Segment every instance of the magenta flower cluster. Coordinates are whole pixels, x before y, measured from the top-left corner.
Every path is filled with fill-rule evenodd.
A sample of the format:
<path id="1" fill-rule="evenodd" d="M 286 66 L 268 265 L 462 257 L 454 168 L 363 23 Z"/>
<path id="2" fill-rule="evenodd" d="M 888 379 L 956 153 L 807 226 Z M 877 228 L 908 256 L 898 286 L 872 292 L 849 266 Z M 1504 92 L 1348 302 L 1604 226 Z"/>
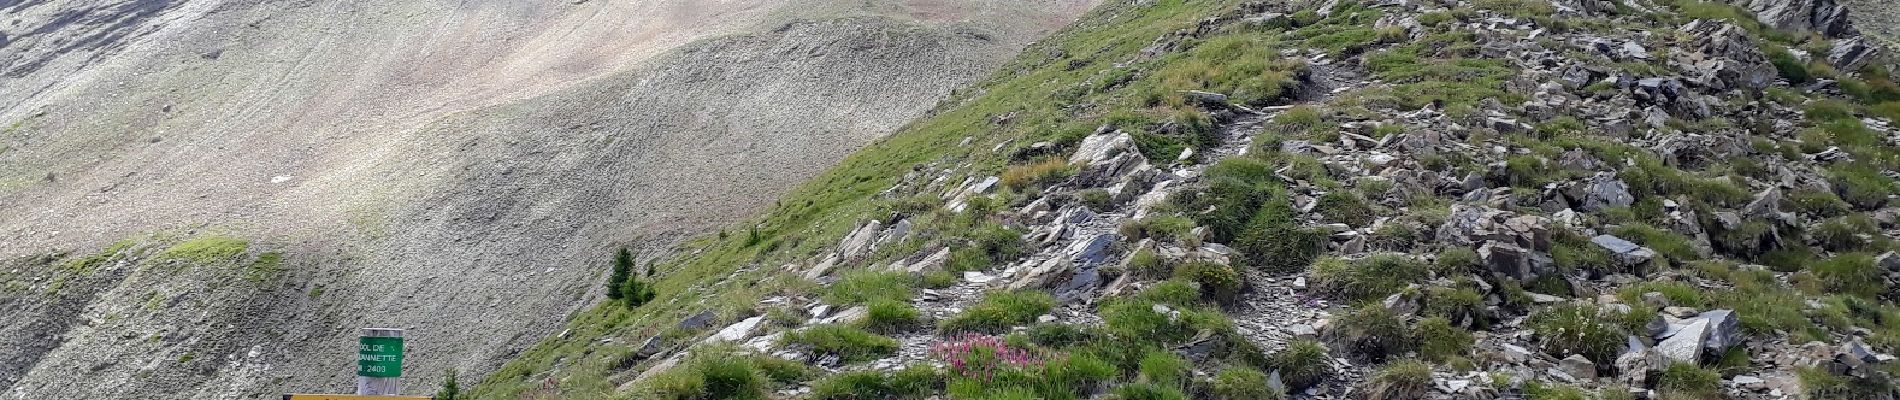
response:
<path id="1" fill-rule="evenodd" d="M 966 334 L 932 346 L 929 353 L 947 363 L 950 373 L 956 376 L 987 381 L 999 371 L 1005 368 L 1024 369 L 1042 366 L 1045 360 L 1037 354 L 1027 349 L 1013 347 L 998 337 L 978 334 Z"/>

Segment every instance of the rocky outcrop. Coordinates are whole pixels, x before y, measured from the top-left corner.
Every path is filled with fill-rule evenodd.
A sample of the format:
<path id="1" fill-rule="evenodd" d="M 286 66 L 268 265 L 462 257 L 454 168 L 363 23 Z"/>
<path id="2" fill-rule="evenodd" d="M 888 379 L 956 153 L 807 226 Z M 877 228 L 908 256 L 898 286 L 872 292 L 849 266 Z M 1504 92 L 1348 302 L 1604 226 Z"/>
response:
<path id="1" fill-rule="evenodd" d="M 1799 31 L 1814 31 L 1829 37 L 1847 37 L 1859 34 L 1848 17 L 1849 9 L 1833 0 L 1727 0 L 1731 3 L 1745 8 L 1754 13 L 1757 19 L 1770 26 L 1780 29 Z"/>

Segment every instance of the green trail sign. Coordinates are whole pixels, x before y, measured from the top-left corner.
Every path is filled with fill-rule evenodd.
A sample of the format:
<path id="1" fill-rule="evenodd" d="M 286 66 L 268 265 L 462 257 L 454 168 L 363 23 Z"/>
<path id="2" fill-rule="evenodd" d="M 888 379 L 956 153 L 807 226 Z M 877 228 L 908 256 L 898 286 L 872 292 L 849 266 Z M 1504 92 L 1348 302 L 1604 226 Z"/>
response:
<path id="1" fill-rule="evenodd" d="M 401 376 L 403 353 L 403 337 L 397 336 L 360 336 L 359 341 L 359 355 L 357 375 L 362 377 L 393 378 Z"/>

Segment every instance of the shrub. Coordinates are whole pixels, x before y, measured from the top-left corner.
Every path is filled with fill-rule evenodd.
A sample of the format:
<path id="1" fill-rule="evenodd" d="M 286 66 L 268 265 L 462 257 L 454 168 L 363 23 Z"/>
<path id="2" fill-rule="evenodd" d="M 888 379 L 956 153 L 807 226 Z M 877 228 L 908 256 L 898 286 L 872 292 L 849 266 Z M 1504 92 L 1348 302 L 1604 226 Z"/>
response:
<path id="1" fill-rule="evenodd" d="M 1188 263 L 1174 268 L 1174 278 L 1199 284 L 1204 298 L 1223 304 L 1230 304 L 1238 300 L 1240 292 L 1244 283 L 1243 277 L 1231 266 L 1211 262 L 1201 261 Z"/>
<path id="2" fill-rule="evenodd" d="M 1325 221 L 1342 223 L 1355 227 L 1363 227 L 1369 225 L 1372 221 L 1374 216 L 1371 208 L 1364 199 L 1351 192 L 1342 190 L 1330 192 L 1320 196 L 1316 201 L 1315 212 L 1319 213 Z"/>
<path id="3" fill-rule="evenodd" d="M 1186 238 L 1195 226 L 1194 220 L 1184 217 L 1169 215 L 1157 215 L 1141 219 L 1124 222 L 1120 229 L 1120 233 L 1132 240 L 1136 240 L 1152 238 L 1161 241 L 1187 242 L 1182 238 Z"/>
<path id="4" fill-rule="evenodd" d="M 1190 366 L 1187 361 L 1170 351 L 1157 349 L 1148 351 L 1139 362 L 1140 377 L 1146 382 L 1165 387 L 1179 387 L 1185 382 Z"/>
<path id="5" fill-rule="evenodd" d="M 1285 398 L 1285 394 L 1268 386 L 1269 376 L 1256 369 L 1241 367 L 1228 367 L 1217 372 L 1207 387 L 1213 400 L 1279 400 Z"/>
<path id="6" fill-rule="evenodd" d="M 866 361 L 894 353 L 899 348 L 896 340 L 867 332 L 857 328 L 834 324 L 820 324 L 802 330 L 785 333 L 782 344 L 793 345 L 803 345 L 811 347 L 814 353 L 836 355 L 847 363 Z"/>
<path id="7" fill-rule="evenodd" d="M 1077 201 L 1092 210 L 1099 212 L 1104 212 L 1114 209 L 1113 197 L 1107 190 L 1101 189 L 1087 189 L 1076 193 Z"/>
<path id="8" fill-rule="evenodd" d="M 1425 359 L 1442 362 L 1455 357 L 1463 357 L 1468 353 L 1474 341 L 1474 337 L 1471 333 L 1452 325 L 1450 321 L 1442 317 L 1431 317 L 1419 321 L 1414 329 L 1414 333 L 1419 342 L 1418 354 Z"/>
<path id="9" fill-rule="evenodd" d="M 1479 270 L 1481 266 L 1479 255 L 1471 248 L 1459 246 L 1453 246 L 1442 249 L 1437 255 L 1432 266 L 1432 271 L 1435 276 L 1444 277 L 1458 276 Z"/>
<path id="10" fill-rule="evenodd" d="M 1829 169 L 1836 192 L 1842 200 L 1858 208 L 1868 210 L 1877 209 L 1887 202 L 1887 197 L 1900 191 L 1895 182 L 1879 172 L 1878 168 L 1862 163 L 1849 163 L 1835 166 Z"/>
<path id="11" fill-rule="evenodd" d="M 1475 289 L 1464 287 L 1451 287 L 1436 286 L 1426 289 L 1423 301 L 1423 315 L 1444 318 L 1455 326 L 1477 328 L 1487 327 L 1489 323 L 1482 294 Z"/>
<path id="12" fill-rule="evenodd" d="M 455 400 L 460 394 L 460 386 L 457 380 L 457 374 L 454 369 L 450 369 L 445 375 L 444 381 L 436 393 L 432 396 L 433 400 Z"/>
<path id="13" fill-rule="evenodd" d="M 860 322 L 862 328 L 874 332 L 889 333 L 898 332 L 910 329 L 918 325 L 921 321 L 920 313 L 916 308 L 907 302 L 885 299 L 878 299 L 868 304 L 866 317 Z"/>
<path id="14" fill-rule="evenodd" d="M 953 249 L 944 269 L 957 272 L 988 269 L 992 265 L 1008 262 L 1025 255 L 1028 251 L 1019 231 L 1000 224 L 990 223 L 970 231 L 962 243 Z"/>
<path id="15" fill-rule="evenodd" d="M 1545 184 L 1555 180 L 1556 171 L 1552 168 L 1540 157 L 1529 155 L 1512 156 L 1506 160 L 1502 185 L 1507 186 L 1529 188 L 1540 188 Z"/>
<path id="16" fill-rule="evenodd" d="M 1421 262 L 1398 253 L 1382 253 L 1351 261 L 1333 258 L 1325 259 L 1315 263 L 1311 275 L 1316 287 L 1320 292 L 1331 293 L 1339 298 L 1349 300 L 1370 300 L 1382 298 L 1403 289 L 1407 284 L 1416 282 L 1425 277 L 1427 267 Z"/>
<path id="17" fill-rule="evenodd" d="M 1285 384 L 1293 391 L 1302 390 L 1320 382 L 1332 373 L 1330 365 L 1331 360 L 1324 345 L 1313 340 L 1299 339 L 1289 343 L 1287 347 L 1269 358 L 1269 365 L 1280 373 Z"/>
<path id="18" fill-rule="evenodd" d="M 1263 205 L 1248 223 L 1246 228 L 1239 236 L 1234 243 L 1250 264 L 1259 266 L 1264 270 L 1276 272 L 1290 272 L 1303 268 L 1323 251 L 1326 239 L 1324 235 L 1301 226 L 1294 220 L 1291 205 L 1284 199 L 1276 199 Z"/>
<path id="19" fill-rule="evenodd" d="M 1766 54 L 1771 64 L 1775 66 L 1783 78 L 1794 84 L 1801 84 L 1810 81 L 1812 77 L 1806 64 L 1802 62 L 1786 49 L 1778 46 L 1765 46 Z"/>
<path id="20" fill-rule="evenodd" d="M 694 400 L 715 399 L 760 400 L 767 398 L 765 391 L 769 376 L 763 366 L 771 364 L 767 357 L 745 356 L 723 348 L 711 348 L 697 352 L 682 364 L 648 380 L 638 390 L 646 395 L 636 397 L 669 400 Z M 792 374 L 788 371 L 782 371 L 784 378 Z M 798 367 L 802 376 L 802 367 L 795 364 L 789 367 Z"/>
<path id="21" fill-rule="evenodd" d="M 1526 399 L 1535 400 L 1590 400 L 1594 398 L 1588 395 L 1584 390 L 1573 386 L 1557 384 L 1551 384 L 1541 381 L 1529 381 L 1524 384 L 1523 391 Z"/>
<path id="22" fill-rule="evenodd" d="M 1878 237 L 1879 232 L 1873 220 L 1863 215 L 1852 216 L 1829 219 L 1818 226 L 1810 235 L 1821 247 L 1830 251 L 1857 251 L 1864 250 L 1872 243 L 1867 239 L 1861 236 Z"/>
<path id="23" fill-rule="evenodd" d="M 1700 255 L 1688 238 L 1673 232 L 1638 223 L 1622 225 L 1615 230 L 1614 234 L 1651 249 L 1664 256 L 1676 261 L 1690 261 L 1700 259 Z"/>
<path id="24" fill-rule="evenodd" d="M 1024 333 L 1029 342 L 1041 346 L 1059 349 L 1083 344 L 1095 341 L 1101 338 L 1100 334 L 1092 328 L 1060 323 L 1041 323 L 1029 327 Z"/>
<path id="25" fill-rule="evenodd" d="M 1674 363 L 1663 369 L 1657 377 L 1656 388 L 1663 393 L 1705 399 L 1712 399 L 1721 398 L 1720 389 L 1721 375 L 1714 371 L 1702 368 L 1692 363 Z"/>
<path id="26" fill-rule="evenodd" d="M 1152 279 L 1166 277 L 1173 274 L 1173 269 L 1171 265 L 1162 259 L 1151 249 L 1143 248 L 1130 255 L 1127 264 L 1130 273 L 1135 274 L 1135 276 Z"/>
<path id="27" fill-rule="evenodd" d="M 1553 235 L 1552 246 L 1550 253 L 1552 261 L 1556 266 L 1565 270 L 1581 270 L 1605 272 L 1622 272 L 1619 264 L 1614 261 L 1610 252 L 1594 244 L 1587 238 L 1565 231 Z"/>
<path id="28" fill-rule="evenodd" d="M 879 300 L 906 302 L 913 297 L 913 286 L 916 282 L 916 277 L 904 272 L 888 272 L 865 270 L 847 272 L 837 281 L 830 285 L 824 297 L 827 301 L 845 305 L 867 303 Z"/>
<path id="29" fill-rule="evenodd" d="M 1871 298 L 1885 291 L 1882 269 L 1874 263 L 1873 257 L 1864 253 L 1846 253 L 1813 264 L 1812 271 L 1829 292 L 1842 293 Z"/>
<path id="30" fill-rule="evenodd" d="M 1543 350 L 1548 354 L 1560 358 L 1573 354 L 1580 354 L 1602 365 L 1600 360 L 1612 360 L 1622 350 L 1625 343 L 1625 335 L 1617 322 L 1604 317 L 1598 307 L 1583 305 L 1562 305 L 1545 309 L 1531 316 L 1530 325 L 1538 334 Z"/>
<path id="31" fill-rule="evenodd" d="M 1070 165 L 1066 157 L 1051 157 L 1032 163 L 1012 166 L 1004 171 L 1000 177 L 1000 182 L 1005 186 L 1014 190 L 1020 191 L 1053 183 L 1072 176 L 1076 170 L 1074 166 Z"/>
<path id="32" fill-rule="evenodd" d="M 1078 398 L 1088 393 L 1092 393 L 1104 382 L 1114 377 L 1117 372 L 1113 365 L 1089 353 L 1078 353 L 1062 357 L 1056 357 L 1046 362 L 1039 375 L 1041 379 L 1038 386 L 1038 391 L 1043 399 Z"/>
<path id="33" fill-rule="evenodd" d="M 815 383 L 812 388 L 811 400 L 869 400 L 922 399 L 930 394 L 939 378 L 935 376 L 935 372 L 927 367 L 910 367 L 892 374 L 887 374 L 877 371 L 853 371 L 841 372 Z"/>
<path id="34" fill-rule="evenodd" d="M 943 321 L 939 328 L 944 332 L 984 332 L 993 333 L 1032 321 L 1037 317 L 1050 311 L 1055 305 L 1054 299 L 1046 293 L 1025 290 L 1017 291 L 994 292 L 988 295 L 979 303 L 970 307 L 959 315 Z"/>
<path id="35" fill-rule="evenodd" d="M 1661 293 L 1665 299 L 1669 300 L 1669 305 L 1700 308 L 1707 306 L 1701 292 L 1695 286 L 1674 282 L 1651 281 L 1637 283 L 1619 290 L 1620 299 L 1631 305 L 1643 305 L 1642 295 L 1651 292 Z"/>
<path id="36" fill-rule="evenodd" d="M 1116 400 L 1187 400 L 1187 396 L 1177 389 L 1158 386 L 1147 383 L 1132 383 L 1116 388 L 1109 398 Z"/>
<path id="37" fill-rule="evenodd" d="M 1431 365 L 1423 361 L 1412 359 L 1406 359 L 1389 363 L 1376 370 L 1367 382 L 1368 387 L 1367 400 L 1402 400 L 1425 399 L 1432 389 Z"/>
<path id="38" fill-rule="evenodd" d="M 1312 131 L 1321 127 L 1323 120 L 1320 110 L 1316 107 L 1308 105 L 1298 105 L 1281 112 L 1273 118 L 1273 122 L 1289 133 L 1302 133 Z"/>
<path id="39" fill-rule="evenodd" d="M 1401 354 L 1414 348 L 1413 338 L 1404 321 L 1393 311 L 1377 304 L 1368 304 L 1356 308 L 1340 317 L 1337 321 L 1338 326 L 1329 333 L 1334 343 L 1338 343 L 1349 352 L 1364 360 L 1379 362 L 1391 355 Z"/>
<path id="40" fill-rule="evenodd" d="M 1820 367 L 1803 367 L 1797 371 L 1797 377 L 1808 398 L 1819 399 L 1880 399 L 1891 395 L 1895 385 L 1888 377 L 1879 375 L 1864 377 L 1856 377 L 1848 375 L 1836 375 Z"/>

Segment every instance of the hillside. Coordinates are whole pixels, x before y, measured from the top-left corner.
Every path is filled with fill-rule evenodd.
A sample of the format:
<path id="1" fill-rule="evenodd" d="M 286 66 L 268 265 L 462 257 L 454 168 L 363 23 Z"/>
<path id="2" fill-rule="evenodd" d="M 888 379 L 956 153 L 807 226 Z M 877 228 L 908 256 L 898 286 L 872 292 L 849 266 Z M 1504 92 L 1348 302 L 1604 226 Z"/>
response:
<path id="1" fill-rule="evenodd" d="M 595 302 L 604 268 L 595 258 L 620 246 L 664 248 L 759 211 L 782 193 L 862 145 L 920 116 L 954 89 L 989 73 L 1027 43 L 1065 24 L 1093 2 L 821 1 L 731 2 L 642 1 L 528 2 L 254 2 L 141 0 L 120 2 L 33 1 L 0 3 L 0 127 L 0 317 L 0 398 L 263 398 L 289 391 L 348 391 L 351 339 L 360 326 L 400 326 L 416 338 L 410 373 L 431 376 L 452 368 L 478 379 L 536 341 L 559 332 L 565 317 Z"/>
<path id="2" fill-rule="evenodd" d="M 867 147 L 788 194 L 761 216 L 682 246 L 661 262 L 633 268 L 635 281 L 654 292 L 600 303 L 462 395 L 475 398 L 1152 399 L 1212 398 L 1493 399 L 1895 398 L 1893 355 L 1900 333 L 1892 286 L 1900 266 L 1895 239 L 1900 97 L 1892 56 L 1860 34 L 1892 29 L 1834 9 L 1826 2 L 1604 1 L 1499 0 L 1268 2 L 1156 0 L 1106 3 L 915 123 Z M 1794 23 L 1771 10 L 1821 17 Z"/>

